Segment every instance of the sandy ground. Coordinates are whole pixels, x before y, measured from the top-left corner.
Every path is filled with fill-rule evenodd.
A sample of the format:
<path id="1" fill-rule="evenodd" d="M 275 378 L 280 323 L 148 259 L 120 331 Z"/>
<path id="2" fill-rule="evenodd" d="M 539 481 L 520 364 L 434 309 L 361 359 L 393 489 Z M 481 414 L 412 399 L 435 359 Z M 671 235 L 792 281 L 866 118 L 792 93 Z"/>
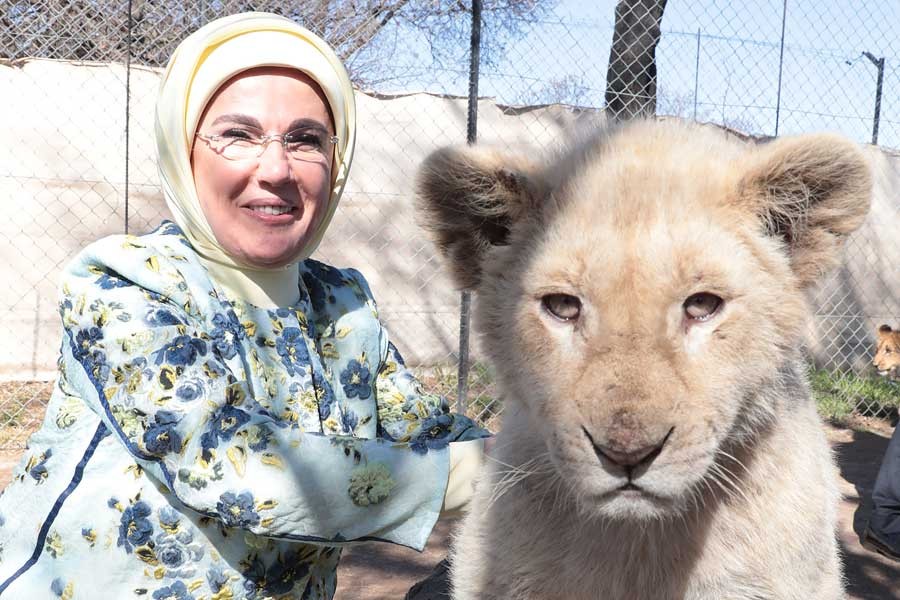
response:
<path id="1" fill-rule="evenodd" d="M 840 538 L 844 553 L 850 600 L 900 600 L 900 564 L 888 560 L 861 547 L 859 541 L 871 508 L 870 496 L 880 461 L 888 442 L 890 430 L 882 426 L 869 431 L 829 427 L 829 436 L 833 443 L 840 469 L 843 500 L 840 509 Z M 337 600 L 402 600 L 408 589 L 416 582 L 428 576 L 434 566 L 445 556 L 454 520 L 443 520 L 438 523 L 425 551 L 420 553 L 402 547 L 373 543 L 354 546 L 346 551 L 339 572 Z M 5 486 L 18 459 L 18 452 L 0 450 L 0 485 Z"/>

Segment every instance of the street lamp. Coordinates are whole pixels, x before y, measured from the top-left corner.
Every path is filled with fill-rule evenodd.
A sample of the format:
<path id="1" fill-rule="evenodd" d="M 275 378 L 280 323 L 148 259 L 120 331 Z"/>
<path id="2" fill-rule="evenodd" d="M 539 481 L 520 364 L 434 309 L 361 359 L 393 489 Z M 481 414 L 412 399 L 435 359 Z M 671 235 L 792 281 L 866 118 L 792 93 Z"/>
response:
<path id="1" fill-rule="evenodd" d="M 874 116 L 872 138 L 872 144 L 877 145 L 880 118 L 881 103 L 885 58 L 877 58 L 867 50 L 861 53 L 874 64 L 878 70 L 876 89 L 876 95 Z"/>

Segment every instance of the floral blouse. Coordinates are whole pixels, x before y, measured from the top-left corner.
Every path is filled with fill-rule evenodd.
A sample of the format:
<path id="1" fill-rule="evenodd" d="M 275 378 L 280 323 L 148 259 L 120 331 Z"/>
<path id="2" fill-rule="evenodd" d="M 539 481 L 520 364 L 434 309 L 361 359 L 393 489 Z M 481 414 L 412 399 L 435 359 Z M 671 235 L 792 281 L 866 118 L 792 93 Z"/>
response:
<path id="1" fill-rule="evenodd" d="M 282 598 L 327 599 L 333 596 L 341 544 L 362 540 L 383 540 L 421 549 L 438 517 L 449 472 L 448 443 L 487 435 L 467 418 L 450 414 L 444 400 L 424 393 L 386 336 L 366 282 L 358 272 L 333 268 L 310 259 L 300 265 L 298 305 L 269 310 L 224 296 L 176 225 L 167 222 L 147 236 L 111 236 L 86 248 L 64 274 L 60 310 L 64 330 L 58 380 L 41 429 L 33 435 L 12 482 L 0 497 L 0 595 L 5 599 L 80 598 L 202 600 Z"/>

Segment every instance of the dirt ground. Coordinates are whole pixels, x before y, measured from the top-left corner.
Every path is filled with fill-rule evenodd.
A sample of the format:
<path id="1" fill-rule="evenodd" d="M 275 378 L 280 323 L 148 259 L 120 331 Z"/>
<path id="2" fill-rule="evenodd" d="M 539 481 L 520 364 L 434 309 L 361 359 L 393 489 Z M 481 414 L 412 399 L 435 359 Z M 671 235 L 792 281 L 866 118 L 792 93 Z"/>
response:
<path id="1" fill-rule="evenodd" d="M 889 439 L 890 429 L 882 425 L 870 425 L 866 428 L 853 429 L 829 427 L 829 436 L 834 446 L 840 470 L 843 499 L 840 509 L 840 539 L 844 553 L 850 600 L 900 600 L 900 565 L 862 548 L 859 541 L 871 509 L 870 496 L 879 465 Z M 428 576 L 434 566 L 445 556 L 454 521 L 443 520 L 438 523 L 424 552 L 420 553 L 404 548 L 385 544 L 369 543 L 352 547 L 346 551 L 339 572 L 337 600 L 402 600 L 408 589 L 416 582 Z M 5 486 L 18 459 L 19 451 L 0 451 L 0 486 Z"/>

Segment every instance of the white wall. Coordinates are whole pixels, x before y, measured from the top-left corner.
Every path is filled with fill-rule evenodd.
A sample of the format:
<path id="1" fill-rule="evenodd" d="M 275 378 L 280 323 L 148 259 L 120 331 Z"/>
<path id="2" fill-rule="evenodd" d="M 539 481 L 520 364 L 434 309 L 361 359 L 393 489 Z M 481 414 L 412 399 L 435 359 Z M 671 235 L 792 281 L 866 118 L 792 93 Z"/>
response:
<path id="1" fill-rule="evenodd" d="M 0 200 L 7 216 L 0 220 L 0 361 L 0 378 L 36 379 L 52 377 L 59 345 L 56 286 L 60 269 L 81 247 L 101 236 L 125 230 L 125 70 L 121 65 L 82 64 L 45 60 L 30 60 L 0 64 L 0 131 L 7 142 L 0 144 Z M 453 362 L 458 332 L 458 294 L 451 289 L 432 248 L 414 223 L 411 182 L 417 166 L 429 151 L 446 144 L 465 143 L 466 100 L 421 94 L 386 97 L 358 93 L 359 128 L 357 152 L 348 189 L 318 257 L 337 266 L 355 266 L 367 276 L 395 341 L 410 363 Z M 815 298 L 816 309 L 827 314 L 815 321 L 812 345 L 818 362 L 835 366 L 865 363 L 873 328 L 882 322 L 900 326 L 900 244 L 895 241 L 900 230 L 898 160 L 873 149 L 869 152 L 878 175 L 875 205 L 864 229 L 852 237 L 846 265 L 822 286 Z M 131 69 L 128 225 L 136 234 L 154 227 L 167 214 L 157 184 L 152 135 L 152 113 L 159 73 L 155 69 Z M 594 113 L 577 114 L 557 106 L 504 111 L 488 99 L 479 103 L 478 126 L 480 143 L 498 143 L 524 150 L 556 144 L 573 130 L 584 130 L 600 118 Z"/>

